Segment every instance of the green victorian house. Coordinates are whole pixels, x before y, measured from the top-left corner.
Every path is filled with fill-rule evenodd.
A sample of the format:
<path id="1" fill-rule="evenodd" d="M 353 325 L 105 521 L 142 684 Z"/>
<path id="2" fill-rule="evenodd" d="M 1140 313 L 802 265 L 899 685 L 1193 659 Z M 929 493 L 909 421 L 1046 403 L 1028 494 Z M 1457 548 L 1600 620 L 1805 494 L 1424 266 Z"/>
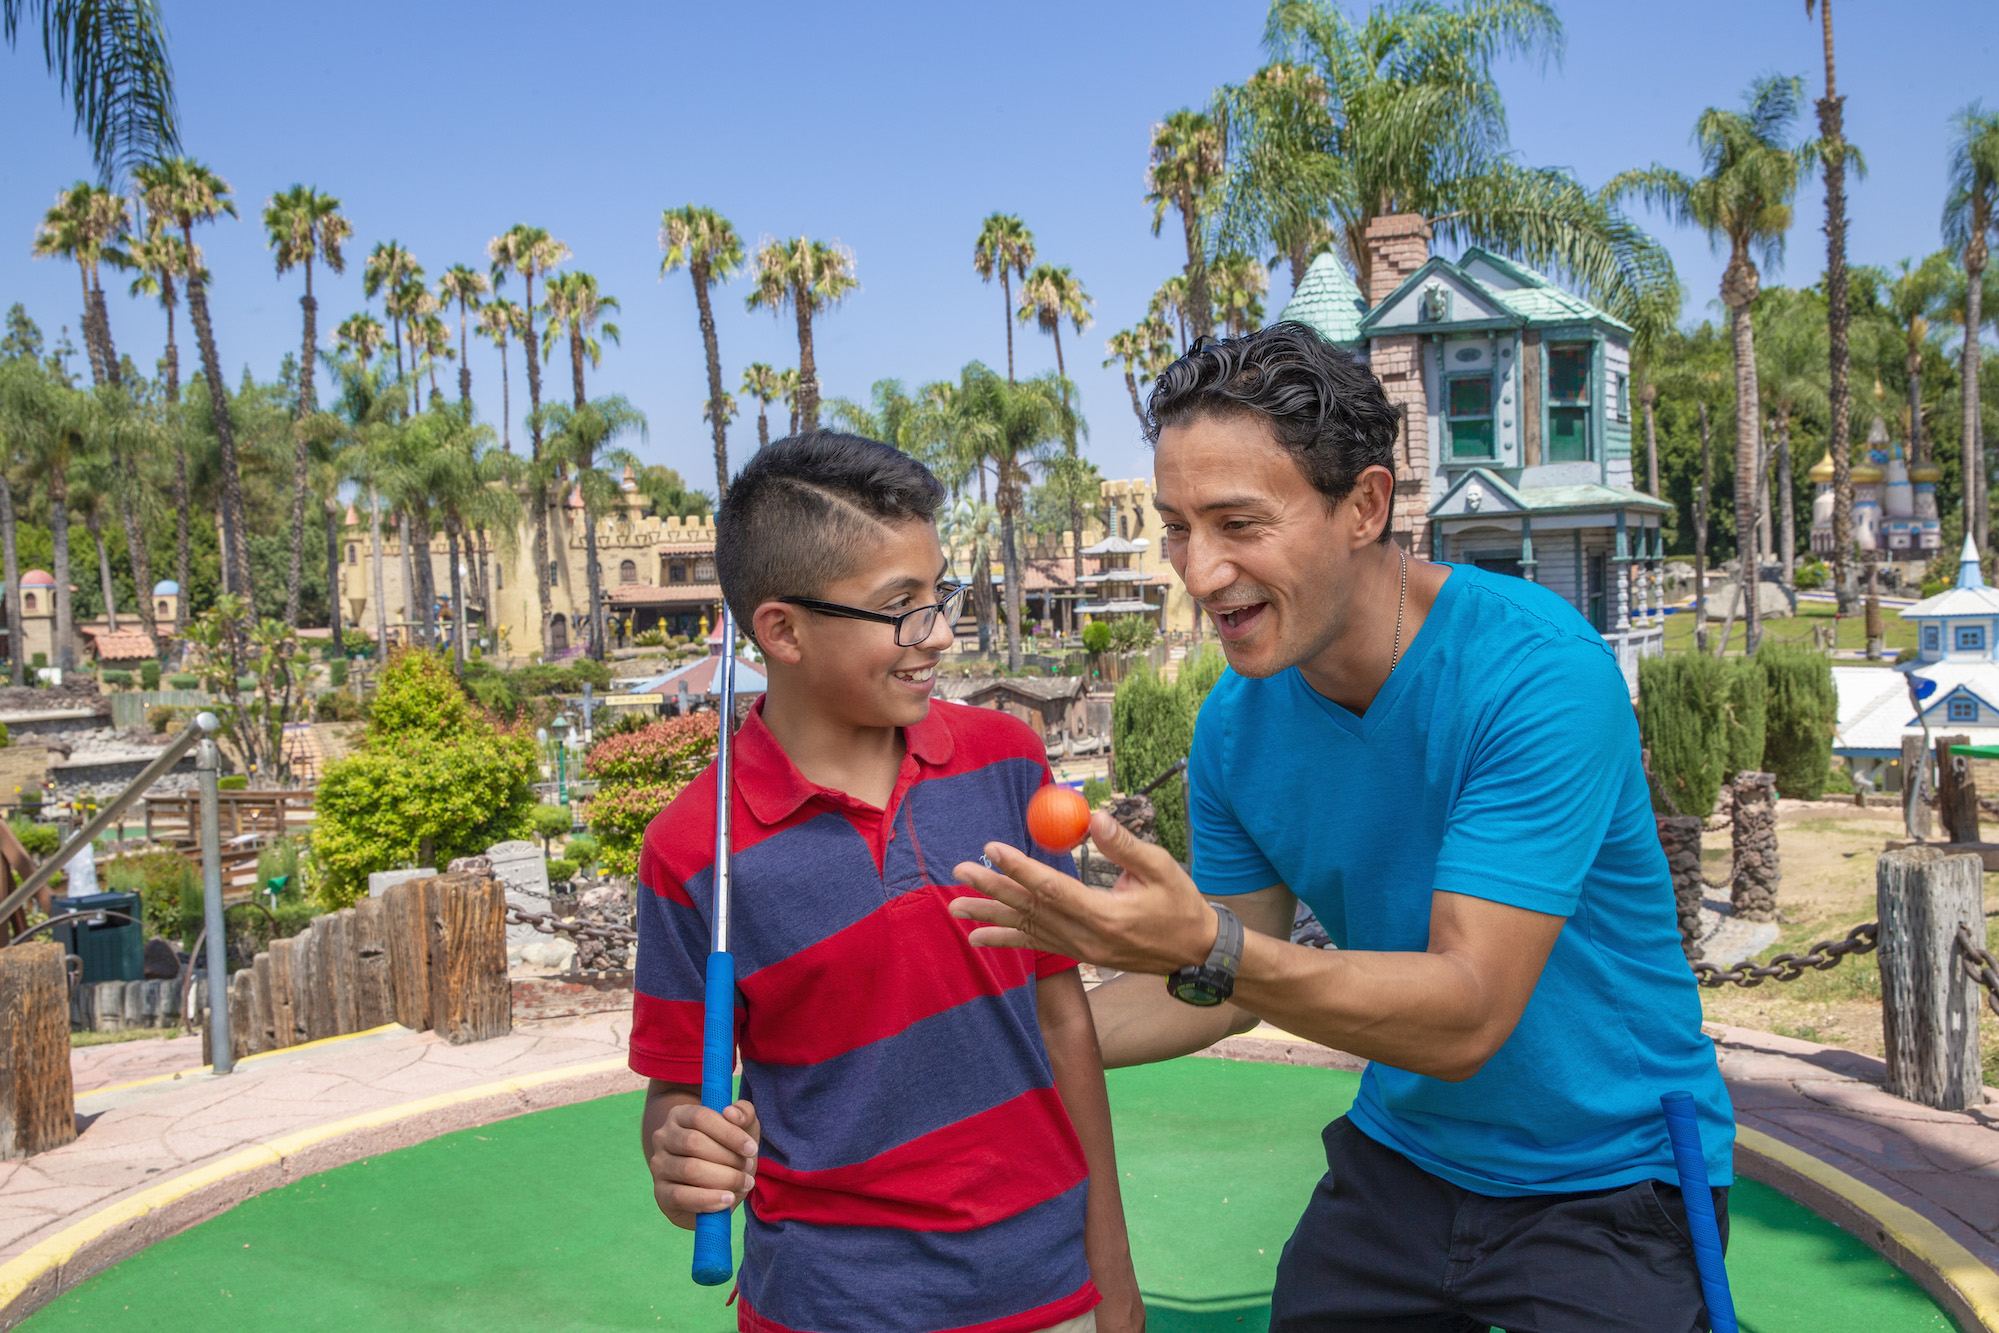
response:
<path id="1" fill-rule="evenodd" d="M 1280 317 L 1306 323 L 1369 363 L 1404 416 L 1398 447 L 1395 537 L 1414 554 L 1532 579 L 1569 601 L 1612 646 L 1634 693 L 1639 658 L 1663 652 L 1662 523 L 1672 506 L 1633 485 L 1629 326 L 1523 265 L 1475 247 L 1454 262 L 1429 255 L 1429 230 L 1419 216 L 1378 218 L 1369 233 L 1371 300 L 1332 253 L 1315 258 Z"/>

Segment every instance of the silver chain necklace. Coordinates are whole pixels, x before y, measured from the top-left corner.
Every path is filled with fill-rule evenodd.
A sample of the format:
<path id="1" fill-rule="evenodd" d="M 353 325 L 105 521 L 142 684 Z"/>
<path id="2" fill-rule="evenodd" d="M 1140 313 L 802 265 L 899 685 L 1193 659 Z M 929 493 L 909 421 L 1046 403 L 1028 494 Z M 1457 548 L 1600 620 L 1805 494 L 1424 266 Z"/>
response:
<path id="1" fill-rule="evenodd" d="M 1398 604 L 1398 611 L 1392 651 L 1390 675 L 1399 664 L 1402 648 L 1402 636 L 1406 606 L 1408 571 L 1407 555 L 1398 544 L 1396 548 L 1401 560 L 1400 594 Z"/>

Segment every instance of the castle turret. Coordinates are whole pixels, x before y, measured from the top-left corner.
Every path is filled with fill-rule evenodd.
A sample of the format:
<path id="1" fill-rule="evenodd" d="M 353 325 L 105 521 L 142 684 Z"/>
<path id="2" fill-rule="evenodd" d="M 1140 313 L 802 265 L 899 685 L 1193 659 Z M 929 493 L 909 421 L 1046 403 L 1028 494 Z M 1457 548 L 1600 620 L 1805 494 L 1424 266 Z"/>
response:
<path id="1" fill-rule="evenodd" d="M 1823 559 L 1830 559 L 1834 549 L 1833 534 L 1835 499 L 1833 486 L 1835 466 L 1829 452 L 1808 471 L 1808 478 L 1817 487 L 1813 502 L 1810 546 L 1813 553 Z"/>

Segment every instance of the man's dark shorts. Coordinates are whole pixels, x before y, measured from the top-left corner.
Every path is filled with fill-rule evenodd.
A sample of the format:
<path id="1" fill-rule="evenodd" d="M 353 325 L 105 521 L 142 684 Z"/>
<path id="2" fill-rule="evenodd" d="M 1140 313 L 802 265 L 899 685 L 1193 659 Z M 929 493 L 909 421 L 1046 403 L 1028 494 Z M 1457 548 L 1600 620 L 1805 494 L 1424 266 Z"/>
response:
<path id="1" fill-rule="evenodd" d="M 1271 1333 L 1482 1333 L 1493 1327 L 1512 1333 L 1682 1333 L 1709 1328 L 1679 1188 L 1650 1180 L 1620 1189 L 1573 1194 L 1499 1198 L 1475 1194 L 1430 1174 L 1370 1138 L 1343 1116 L 1323 1132 L 1329 1168 L 1281 1256 L 1272 1304 Z M 1724 1246 L 1727 1238 L 1726 1188 L 1713 1191 Z"/>

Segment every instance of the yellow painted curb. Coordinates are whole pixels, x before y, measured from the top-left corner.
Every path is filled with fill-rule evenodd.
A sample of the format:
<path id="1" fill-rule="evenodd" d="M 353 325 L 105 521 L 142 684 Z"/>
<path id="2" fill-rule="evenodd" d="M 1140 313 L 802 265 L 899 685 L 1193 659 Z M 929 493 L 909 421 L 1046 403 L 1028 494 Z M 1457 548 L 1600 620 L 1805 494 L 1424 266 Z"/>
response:
<path id="1" fill-rule="evenodd" d="M 1968 1316 L 1984 1329 L 1999 1333 L 1999 1275 L 1929 1219 L 1852 1176 L 1763 1132 L 1737 1125 L 1737 1150 L 1761 1158 L 1829 1195 L 1872 1224 L 1875 1235 L 1855 1234 L 1914 1278 L 1962 1319 Z"/>
<path id="2" fill-rule="evenodd" d="M 0 1311 L 5 1311 L 49 1270 L 66 1263 L 90 1242 L 117 1227 L 134 1222 L 201 1189 L 260 1168 L 282 1164 L 286 1157 L 327 1140 L 468 1102 L 511 1093 L 520 1093 L 561 1081 L 626 1069 L 625 1057 L 613 1058 L 490 1082 L 387 1107 L 286 1134 L 239 1151 L 122 1199 L 42 1240 L 0 1267 Z"/>
<path id="3" fill-rule="evenodd" d="M 235 1061 L 234 1066 L 239 1067 L 275 1056 L 288 1055 L 365 1037 L 397 1031 L 409 1031 L 396 1022 L 369 1029 L 315 1040 L 245 1056 Z M 211 1064 L 188 1070 L 182 1070 L 95 1088 L 74 1095 L 79 1098 L 92 1097 L 214 1072 Z"/>

